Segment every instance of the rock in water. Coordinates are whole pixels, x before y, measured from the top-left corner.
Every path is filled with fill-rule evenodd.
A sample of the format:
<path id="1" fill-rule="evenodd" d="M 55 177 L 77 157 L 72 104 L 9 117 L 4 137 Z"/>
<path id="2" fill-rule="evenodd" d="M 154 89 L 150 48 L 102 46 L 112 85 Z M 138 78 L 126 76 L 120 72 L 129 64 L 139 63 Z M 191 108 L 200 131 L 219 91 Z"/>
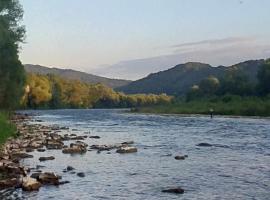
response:
<path id="1" fill-rule="evenodd" d="M 184 189 L 183 189 L 179 187 L 175 188 L 174 188 L 162 190 L 162 192 L 167 193 L 184 194 L 182 193 L 184 193 Z"/>
<path id="2" fill-rule="evenodd" d="M 56 158 L 52 156 L 48 156 L 50 157 L 40 157 L 39 159 L 42 163 L 42 161 L 53 160 Z"/>
<path id="3" fill-rule="evenodd" d="M 39 190 L 40 186 L 41 188 L 41 183 L 36 180 L 36 179 L 29 177 L 25 177 L 24 179 L 23 177 L 22 185 L 22 189 L 26 191 L 32 191 Z"/>
<path id="4" fill-rule="evenodd" d="M 78 153 L 82 154 L 87 152 L 86 146 L 87 146 L 86 144 L 82 143 L 75 143 L 77 144 L 71 143 L 69 148 L 64 148 L 62 151 L 62 153 L 67 154 L 74 154 Z"/>
<path id="5" fill-rule="evenodd" d="M 77 172 L 77 176 L 81 177 L 85 177 L 85 174 L 83 172 L 79 172 L 78 174 Z"/>
<path id="6" fill-rule="evenodd" d="M 132 153 L 137 152 L 137 148 L 135 147 L 121 147 L 115 151 L 118 153 Z"/>
<path id="7" fill-rule="evenodd" d="M 89 138 L 96 139 L 100 139 L 100 136 L 89 136 Z"/>
<path id="8" fill-rule="evenodd" d="M 66 170 L 69 171 L 71 171 L 75 169 L 71 166 L 67 166 Z"/>
<path id="9" fill-rule="evenodd" d="M 36 179 L 38 179 L 39 175 L 40 177 L 41 172 L 34 172 L 36 173 L 31 173 L 33 174 L 29 177 Z"/>
<path id="10" fill-rule="evenodd" d="M 184 156 L 175 156 L 175 159 L 178 160 L 185 160 L 186 157 Z"/>
<path id="11" fill-rule="evenodd" d="M 59 185 L 59 178 L 56 174 L 49 172 L 44 172 L 46 173 L 41 173 L 38 177 L 38 181 L 39 181 L 43 184 Z"/>
<path id="12" fill-rule="evenodd" d="M 207 143 L 200 143 L 195 146 L 204 147 L 212 147 L 214 145 Z"/>

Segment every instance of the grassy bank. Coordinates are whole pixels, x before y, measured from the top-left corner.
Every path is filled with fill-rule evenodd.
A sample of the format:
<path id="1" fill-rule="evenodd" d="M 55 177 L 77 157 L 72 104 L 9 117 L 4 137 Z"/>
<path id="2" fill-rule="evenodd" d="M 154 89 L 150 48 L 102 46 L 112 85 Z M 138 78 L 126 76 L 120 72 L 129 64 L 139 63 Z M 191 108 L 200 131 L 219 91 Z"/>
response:
<path id="1" fill-rule="evenodd" d="M 219 115 L 223 115 L 246 116 L 270 116 L 270 98 L 246 97 L 222 97 L 224 98 L 219 98 L 203 99 L 186 102 L 184 101 L 179 101 L 175 103 L 166 105 L 159 106 L 141 107 L 143 108 L 134 109 L 133 112 L 151 113 L 174 114 L 210 114 L 209 110 L 212 109 L 214 110 L 214 114 Z"/>
<path id="2" fill-rule="evenodd" d="M 9 118 L 7 113 L 3 112 L 0 112 L 0 145 L 1 145 L 10 137 L 15 136 L 16 131 L 16 127 L 12 124 L 9 122 Z"/>

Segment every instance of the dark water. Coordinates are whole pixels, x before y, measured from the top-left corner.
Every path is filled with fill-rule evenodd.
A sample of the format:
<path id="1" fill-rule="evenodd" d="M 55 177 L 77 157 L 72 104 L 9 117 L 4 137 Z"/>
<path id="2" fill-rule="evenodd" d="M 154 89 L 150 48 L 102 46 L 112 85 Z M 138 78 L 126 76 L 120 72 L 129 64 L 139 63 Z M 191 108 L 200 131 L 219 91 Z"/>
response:
<path id="1" fill-rule="evenodd" d="M 234 118 L 217 117 L 213 119 L 201 116 L 187 117 L 172 115 L 163 116 L 159 115 L 132 114 L 117 110 L 58 110 L 56 111 L 32 111 L 38 119 L 43 119 L 42 124 L 54 124 L 70 127 L 70 133 L 83 134 L 89 132 L 93 135 L 101 136 L 100 140 L 90 139 L 85 140 L 89 144 L 112 144 L 131 140 L 135 141 L 135 145 L 138 149 L 137 153 L 121 155 L 112 150 L 110 155 L 105 152 L 98 154 L 94 151 L 81 155 L 74 156 L 62 154 L 61 151 L 51 150 L 41 153 L 33 153 L 34 159 L 24 160 L 25 164 L 31 166 L 38 164 L 45 165 L 44 171 L 53 171 L 63 176 L 63 180 L 67 180 L 71 183 L 57 187 L 53 186 L 43 187 L 37 192 L 7 191 L 6 196 L 17 196 L 26 199 L 97 199 L 101 200 L 108 199 L 150 200 L 159 199 L 242 199 L 265 200 L 270 198 L 270 119 Z M 181 195 L 167 194 L 160 192 L 163 188 L 179 186 L 185 189 L 185 193 Z M 84 172 L 87 177 L 81 178 L 75 175 L 61 172 L 68 165 L 75 167 L 77 172 Z M 40 163 L 37 159 L 41 156 L 56 156 L 55 160 Z M 212 147 L 199 147 L 195 145 L 202 142 L 216 144 Z M 175 160 L 173 156 L 185 154 L 189 157 L 185 160 Z M 172 156 L 165 156 L 170 153 Z"/>

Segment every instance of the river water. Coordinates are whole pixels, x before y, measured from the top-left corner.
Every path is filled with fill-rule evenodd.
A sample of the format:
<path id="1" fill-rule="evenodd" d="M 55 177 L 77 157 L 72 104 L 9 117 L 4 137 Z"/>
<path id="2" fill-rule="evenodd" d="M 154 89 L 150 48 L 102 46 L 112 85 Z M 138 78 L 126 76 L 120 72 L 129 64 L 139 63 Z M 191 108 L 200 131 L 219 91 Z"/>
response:
<path id="1" fill-rule="evenodd" d="M 122 200 L 187 199 L 203 199 L 207 200 L 216 199 L 241 199 L 263 200 L 270 199 L 270 119 L 215 117 L 211 119 L 207 116 L 152 115 L 128 113 L 124 110 L 62 110 L 26 111 L 35 115 L 34 118 L 42 120 L 41 124 L 50 125 L 69 126 L 69 130 L 62 133 L 74 133 L 78 135 L 99 135 L 101 139 L 88 139 L 84 141 L 90 145 L 95 144 L 113 144 L 133 140 L 139 152 L 128 154 L 119 154 L 112 150 L 110 154 L 105 151 L 99 154 L 95 151 L 90 151 L 82 155 L 67 155 L 58 150 L 48 150 L 44 152 L 33 152 L 34 158 L 23 160 L 24 164 L 28 166 L 44 165 L 43 171 L 52 171 L 62 176 L 64 180 L 71 182 L 57 187 L 53 186 L 44 186 L 37 192 L 23 192 L 19 190 L 6 191 L 1 199 L 11 199 L 12 195 L 18 199 L 59 199 L 81 200 L 94 199 L 101 200 L 108 199 Z M 161 193 L 164 189 L 178 186 L 185 188 L 185 193 L 180 195 Z M 86 176 L 82 178 L 74 174 L 62 172 L 68 165 L 73 166 L 77 172 L 84 172 Z M 41 156 L 51 156 L 55 156 L 55 160 L 40 163 L 37 159 Z M 199 147 L 195 144 L 205 142 L 215 145 L 211 147 Z M 174 160 L 175 155 L 189 155 L 186 160 Z"/>

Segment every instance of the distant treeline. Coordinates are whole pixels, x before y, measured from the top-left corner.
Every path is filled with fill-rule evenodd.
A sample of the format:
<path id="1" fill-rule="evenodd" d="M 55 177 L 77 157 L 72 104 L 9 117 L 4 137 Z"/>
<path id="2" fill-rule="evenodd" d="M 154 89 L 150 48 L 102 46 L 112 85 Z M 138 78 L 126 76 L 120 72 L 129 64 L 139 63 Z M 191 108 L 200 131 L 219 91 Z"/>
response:
<path id="1" fill-rule="evenodd" d="M 257 81 L 253 82 L 248 79 L 244 71 L 234 70 L 228 71 L 224 77 L 220 79 L 214 76 L 210 76 L 204 79 L 198 84 L 193 85 L 184 97 L 180 96 L 174 99 L 172 103 L 167 105 L 149 106 L 139 108 L 132 111 L 136 112 L 157 113 L 164 113 L 168 114 L 172 113 L 177 114 L 208 114 L 212 111 L 214 114 L 227 115 L 262 116 L 270 116 L 270 61 L 268 58 L 260 67 L 257 74 Z"/>
<path id="2" fill-rule="evenodd" d="M 28 73 L 27 76 L 25 92 L 21 102 L 22 107 L 27 108 L 50 108 L 54 109 L 61 108 L 121 108 L 142 106 L 153 105 L 158 105 L 170 103 L 174 97 L 168 96 L 165 94 L 156 95 L 150 94 L 142 94 L 126 95 L 122 93 L 117 92 L 110 88 L 101 84 L 89 84 L 74 80 L 67 80 L 51 74 L 45 75 L 41 75 Z"/>

